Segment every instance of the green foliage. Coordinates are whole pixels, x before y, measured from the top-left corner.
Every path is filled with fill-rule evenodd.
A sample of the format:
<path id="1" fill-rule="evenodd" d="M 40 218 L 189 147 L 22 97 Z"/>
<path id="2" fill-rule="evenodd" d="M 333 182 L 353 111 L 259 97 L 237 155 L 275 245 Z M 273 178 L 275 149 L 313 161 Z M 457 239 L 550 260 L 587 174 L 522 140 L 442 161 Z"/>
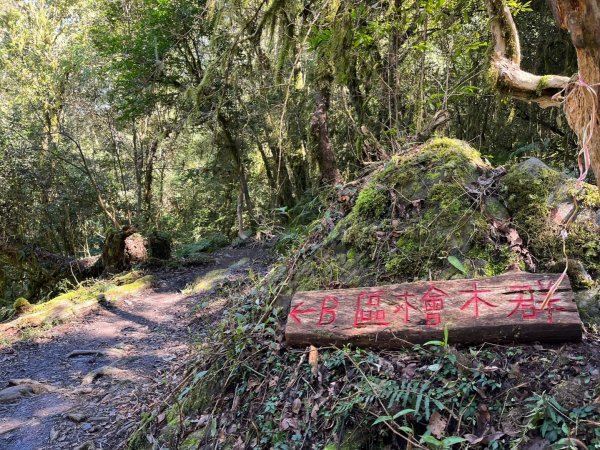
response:
<path id="1" fill-rule="evenodd" d="M 181 245 L 176 250 L 176 255 L 186 258 L 198 254 L 198 253 L 213 252 L 229 244 L 228 238 L 224 235 L 220 233 L 212 233 L 205 238 L 200 240 L 199 241 Z"/>
<path id="2" fill-rule="evenodd" d="M 279 311 L 268 302 L 283 277 L 277 274 L 243 291 L 229 291 L 222 321 L 208 335 L 212 347 L 203 350 L 193 379 L 179 392 L 177 401 L 167 413 L 169 424 L 163 427 L 157 438 L 162 446 L 170 446 L 182 435 L 190 446 L 209 445 L 219 439 L 221 429 L 235 430 L 226 434 L 224 445 L 232 445 L 238 438 L 269 448 L 300 448 L 306 444 L 321 448 L 333 448 L 332 440 L 341 448 L 354 448 L 358 445 L 378 448 L 388 445 L 402 449 L 407 440 L 435 449 L 449 449 L 467 441 L 478 421 L 489 420 L 492 427 L 516 427 L 519 433 L 501 434 L 491 438 L 490 448 L 519 448 L 533 438 L 543 437 L 558 445 L 568 445 L 570 436 L 599 443 L 592 422 L 598 418 L 598 410 L 590 403 L 595 395 L 594 386 L 584 384 L 590 367 L 583 356 L 580 366 L 583 371 L 581 381 L 573 380 L 586 394 L 561 405 L 551 394 L 530 394 L 524 402 L 520 398 L 531 390 L 541 392 L 554 386 L 554 377 L 571 373 L 572 361 L 552 362 L 530 346 L 516 347 L 483 346 L 458 350 L 449 345 L 452 337 L 446 330 L 444 339 L 398 351 L 380 352 L 348 347 L 319 349 L 318 372 L 313 372 L 304 353 L 282 348 L 276 339 L 281 330 L 278 319 Z M 537 378 L 527 371 L 526 362 L 548 368 L 547 376 Z M 210 417 L 202 433 L 194 432 L 194 423 L 200 417 Z M 481 419 L 481 404 L 487 405 L 484 410 L 489 412 L 489 419 Z M 430 425 L 437 421 L 442 424 L 433 436 Z M 521 362 L 523 373 L 516 371 Z M 500 366 L 514 367 L 503 371 Z M 251 421 L 254 427 L 243 427 Z M 225 294 L 222 288 L 217 295 Z"/>

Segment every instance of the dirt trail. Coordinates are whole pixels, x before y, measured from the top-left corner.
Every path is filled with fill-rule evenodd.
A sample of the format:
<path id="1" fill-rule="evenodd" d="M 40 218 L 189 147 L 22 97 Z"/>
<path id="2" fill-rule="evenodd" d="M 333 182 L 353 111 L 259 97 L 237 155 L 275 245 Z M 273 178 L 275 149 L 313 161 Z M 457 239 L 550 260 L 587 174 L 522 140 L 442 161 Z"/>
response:
<path id="1" fill-rule="evenodd" d="M 84 316 L 53 328 L 36 340 L 17 343 L 0 351 L 0 389 L 4 389 L 12 379 L 31 379 L 44 384 L 51 392 L 22 396 L 9 403 L 0 403 L 0 450 L 65 449 L 115 449 L 133 431 L 142 414 L 160 403 L 181 377 L 193 342 L 201 339 L 202 330 L 194 329 L 194 317 L 202 313 L 195 309 L 201 297 L 210 296 L 214 285 L 208 282 L 203 291 L 193 295 L 185 295 L 180 291 L 192 282 L 216 269 L 227 269 L 218 275 L 232 280 L 245 278 L 249 267 L 261 272 L 268 257 L 265 251 L 255 246 L 238 249 L 227 249 L 215 254 L 215 261 L 201 267 L 155 272 L 156 281 L 153 288 L 108 306 L 100 306 Z M 101 350 L 98 354 L 68 355 L 79 350 Z"/>

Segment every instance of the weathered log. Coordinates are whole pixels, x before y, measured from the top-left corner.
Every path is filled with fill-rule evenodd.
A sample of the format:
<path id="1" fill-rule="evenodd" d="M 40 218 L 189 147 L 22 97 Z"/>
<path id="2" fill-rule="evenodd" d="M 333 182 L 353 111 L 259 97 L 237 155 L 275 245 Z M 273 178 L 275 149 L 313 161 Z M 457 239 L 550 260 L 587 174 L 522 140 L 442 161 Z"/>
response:
<path id="1" fill-rule="evenodd" d="M 285 331 L 286 343 L 291 346 L 352 344 L 380 348 L 398 348 L 434 340 L 443 340 L 446 326 L 451 344 L 494 342 L 550 342 L 579 341 L 582 337 L 582 326 L 569 280 L 566 276 L 551 296 L 546 309 L 541 309 L 541 305 L 559 275 L 553 274 L 533 274 L 521 272 L 510 272 L 499 277 L 433 282 L 421 282 L 362 288 L 324 291 L 298 292 L 293 297 Z"/>

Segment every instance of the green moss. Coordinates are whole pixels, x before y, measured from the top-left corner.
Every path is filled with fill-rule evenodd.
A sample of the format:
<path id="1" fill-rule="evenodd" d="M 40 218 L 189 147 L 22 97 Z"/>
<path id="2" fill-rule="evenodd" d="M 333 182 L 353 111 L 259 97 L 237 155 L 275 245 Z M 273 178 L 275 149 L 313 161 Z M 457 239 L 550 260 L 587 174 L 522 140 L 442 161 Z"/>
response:
<path id="1" fill-rule="evenodd" d="M 386 281 L 402 281 L 425 277 L 444 269 L 447 255 L 468 250 L 479 243 L 488 230 L 485 216 L 476 208 L 463 187 L 473 182 L 489 168 L 478 152 L 462 141 L 439 137 L 428 142 L 416 150 L 394 158 L 375 174 L 360 193 L 351 212 L 337 223 L 333 231 L 324 238 L 318 250 L 301 263 L 295 275 L 297 285 L 304 290 L 325 288 L 334 280 L 346 286 Z M 351 248 L 343 256 L 339 256 L 339 248 Z"/>
<path id="2" fill-rule="evenodd" d="M 600 190 L 595 186 L 585 183 L 578 187 L 574 181 L 571 181 L 568 191 L 570 196 L 575 197 L 581 207 L 594 208 L 600 208 Z"/>
<path id="3" fill-rule="evenodd" d="M 387 193 L 373 185 L 370 184 L 362 190 L 358 197 L 354 208 L 356 215 L 360 216 L 376 218 L 381 217 L 385 210 L 388 202 L 388 198 Z"/>
<path id="4" fill-rule="evenodd" d="M 490 243 L 484 246 L 477 246 L 471 249 L 467 254 L 468 261 L 465 265 L 473 268 L 473 275 L 480 276 L 491 277 L 505 273 L 511 264 L 518 262 L 517 255 L 513 252 L 507 244 L 498 245 Z M 478 265 L 477 262 L 482 262 L 484 265 Z"/>
<path id="5" fill-rule="evenodd" d="M 207 291 L 217 286 L 217 284 L 225 279 L 226 271 L 225 269 L 215 269 L 199 277 L 189 286 L 184 290 L 184 293 L 189 294 L 194 294 Z"/>
<path id="6" fill-rule="evenodd" d="M 143 276 L 143 273 L 142 273 L 138 271 L 130 271 L 112 278 L 111 283 L 113 283 L 117 285 L 127 284 L 132 283 L 137 280 Z"/>
<path id="7" fill-rule="evenodd" d="M 131 283 L 125 284 L 118 286 L 110 288 L 105 291 L 105 295 L 107 299 L 112 301 L 117 300 L 124 297 L 141 291 L 148 288 L 152 285 L 154 279 L 152 275 L 147 275 L 142 277 Z"/>
<path id="8" fill-rule="evenodd" d="M 595 187 L 585 184 L 578 188 L 574 180 L 565 178 L 561 174 L 538 163 L 524 163 L 512 168 L 503 180 L 506 201 L 518 231 L 528 247 L 545 266 L 563 255 L 561 232 L 562 227 L 549 219 L 553 208 L 564 202 L 571 203 L 575 197 L 580 208 L 598 208 L 600 204 L 600 195 Z M 600 270 L 600 232 L 593 220 L 584 220 L 580 222 L 576 220 L 567 226 L 566 252 L 569 258 L 582 260 L 587 270 L 596 272 Z"/>
<path id="9" fill-rule="evenodd" d="M 181 449 L 184 450 L 188 449 L 190 450 L 194 450 L 200 447 L 200 445 L 205 437 L 208 428 L 204 428 L 206 429 L 201 429 L 194 432 L 187 436 L 181 445 Z"/>
<path id="10" fill-rule="evenodd" d="M 28 309 L 32 307 L 31 306 L 30 302 L 25 298 L 21 297 L 17 299 L 16 299 L 14 303 L 13 304 L 13 309 L 20 312 Z"/>
<path id="11" fill-rule="evenodd" d="M 348 261 L 353 261 L 355 260 L 357 256 L 357 252 L 356 249 L 352 248 L 348 251 L 347 256 Z"/>
<path id="12" fill-rule="evenodd" d="M 536 88 L 536 93 L 541 96 L 542 91 L 547 88 L 549 87 L 549 82 L 552 78 L 552 76 L 545 75 L 540 77 L 540 79 Z"/>
<path id="13" fill-rule="evenodd" d="M 90 286 L 81 287 L 58 296 L 44 303 L 36 304 L 28 308 L 20 315 L 10 323 L 11 327 L 22 330 L 21 337 L 23 339 L 36 337 L 44 331 L 71 318 L 86 309 L 96 305 L 98 295 L 103 293 L 107 299 L 113 301 L 140 291 L 151 286 L 153 279 L 151 275 L 143 276 L 139 273 L 135 275 L 126 274 L 108 281 L 100 281 Z M 115 284 L 130 280 L 136 280 L 130 283 L 115 286 Z"/>

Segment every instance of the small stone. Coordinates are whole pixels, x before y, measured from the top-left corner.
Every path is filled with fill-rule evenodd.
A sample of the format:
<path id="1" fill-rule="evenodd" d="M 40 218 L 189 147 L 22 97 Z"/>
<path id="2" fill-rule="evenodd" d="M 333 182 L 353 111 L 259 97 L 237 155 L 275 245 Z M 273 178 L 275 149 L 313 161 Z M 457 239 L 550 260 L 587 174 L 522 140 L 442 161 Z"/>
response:
<path id="1" fill-rule="evenodd" d="M 80 412 L 71 412 L 73 413 L 68 413 L 66 417 L 70 420 L 71 420 L 77 423 L 83 422 L 87 417 L 87 414 Z"/>
<path id="2" fill-rule="evenodd" d="M 109 420 L 109 417 L 105 416 L 94 416 L 96 417 L 91 417 L 87 420 L 90 422 L 96 423 L 105 422 Z"/>
<path id="3" fill-rule="evenodd" d="M 93 425 L 92 424 L 88 422 L 85 422 L 80 425 L 80 428 L 85 431 L 90 431 L 93 427 Z"/>

